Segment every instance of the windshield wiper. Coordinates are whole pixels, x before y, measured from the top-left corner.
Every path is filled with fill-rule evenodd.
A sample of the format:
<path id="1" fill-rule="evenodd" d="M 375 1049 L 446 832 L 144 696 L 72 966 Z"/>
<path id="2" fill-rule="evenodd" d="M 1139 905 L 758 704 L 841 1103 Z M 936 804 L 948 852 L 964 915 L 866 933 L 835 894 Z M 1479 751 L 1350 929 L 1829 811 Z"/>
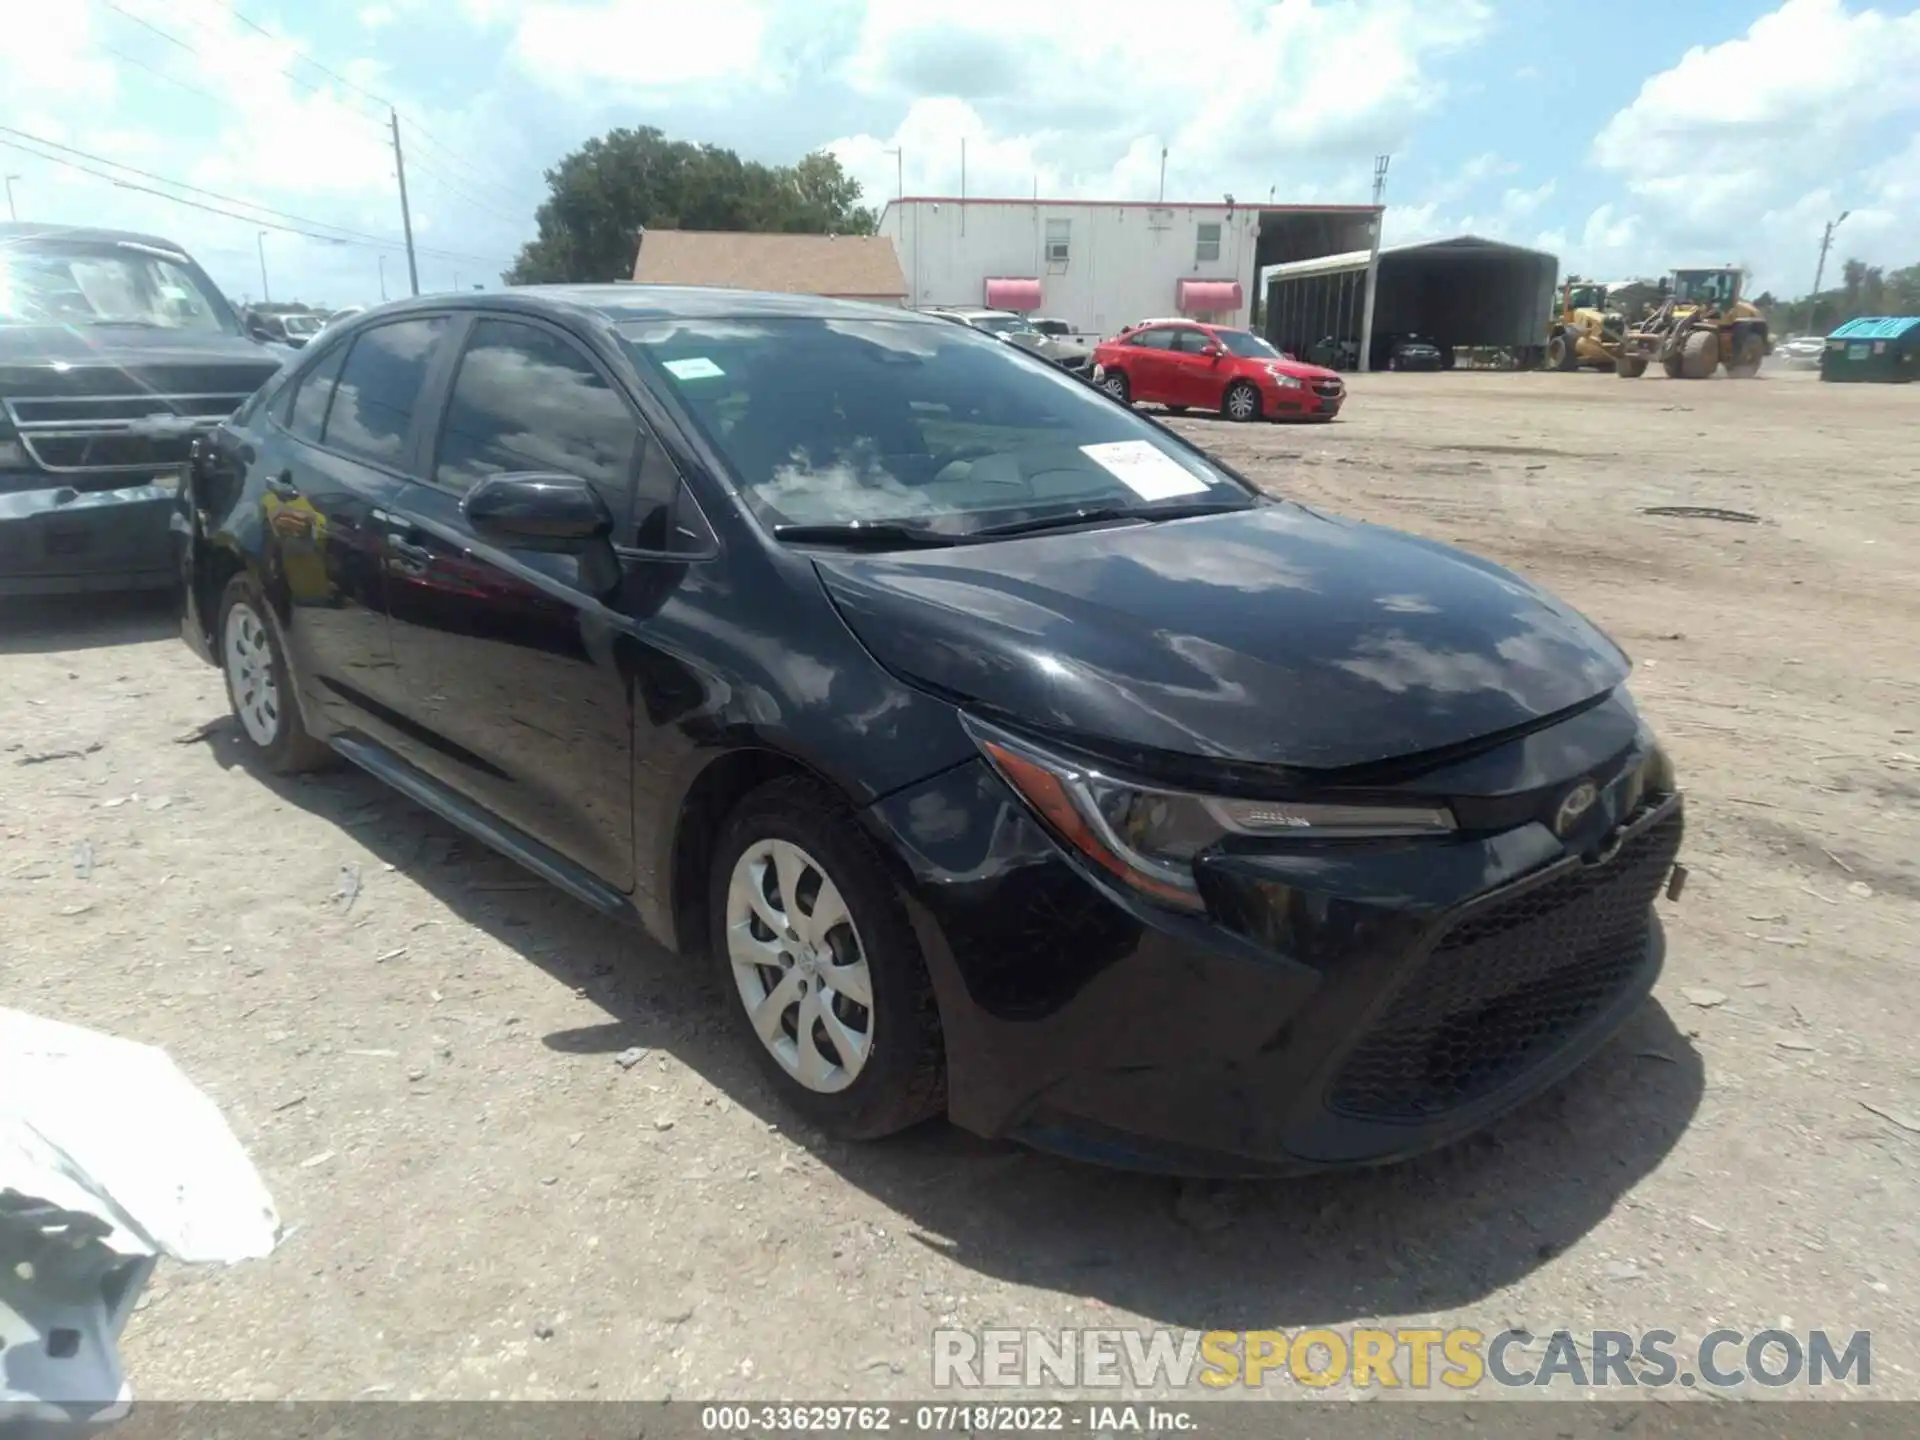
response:
<path id="1" fill-rule="evenodd" d="M 988 526 L 967 532 L 967 539 L 1010 536 L 1078 525 L 1127 519 L 1167 520 L 1252 509 L 1252 502 L 1195 501 L 1179 504 L 1137 505 L 1101 505 Z"/>
<path id="2" fill-rule="evenodd" d="M 795 543 L 813 543 L 876 549 L 943 547 L 961 543 L 967 537 L 942 533 L 894 522 L 843 522 L 839 523 L 804 523 L 775 525 L 772 532 L 778 540 Z"/>

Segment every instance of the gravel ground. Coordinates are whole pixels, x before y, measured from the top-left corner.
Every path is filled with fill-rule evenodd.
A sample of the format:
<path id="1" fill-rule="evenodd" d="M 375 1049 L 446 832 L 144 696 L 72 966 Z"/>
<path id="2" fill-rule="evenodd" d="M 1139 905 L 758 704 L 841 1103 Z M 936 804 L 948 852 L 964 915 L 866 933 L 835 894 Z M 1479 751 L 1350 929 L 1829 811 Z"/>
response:
<path id="1" fill-rule="evenodd" d="M 220 1272 L 164 1267 L 124 1343 L 144 1398 L 902 1397 L 927 1394 L 934 1326 L 1282 1328 L 1351 1324 L 1668 1328 L 1691 1340 L 1716 1327 L 1872 1329 L 1875 1395 L 1920 1398 L 1911 1316 L 1920 1292 L 1920 1067 L 1913 929 L 1920 892 L 1920 508 L 1912 469 L 1920 389 L 1822 386 L 1803 374 L 1703 383 L 1461 373 L 1358 378 L 1348 416 L 1326 428 L 1177 424 L 1281 493 L 1475 548 L 1548 584 L 1607 627 L 1638 659 L 1637 695 L 1668 738 L 1691 796 L 1690 889 L 1668 912 L 1670 963 L 1656 995 L 1617 1041 L 1561 1089 L 1466 1146 L 1396 1170 L 1269 1184 L 1194 1185 L 1098 1172 L 932 1127 L 878 1146 L 841 1147 L 792 1126 L 723 1030 L 718 992 L 704 978 L 350 770 L 283 784 L 240 764 L 217 675 L 187 654 L 163 613 L 115 602 L 15 608 L 0 623 L 0 1002 L 161 1044 L 218 1100 L 269 1182 L 289 1228 L 273 1258 Z M 1758 524 L 1648 516 L 1644 507 L 1679 504 L 1748 510 Z"/>

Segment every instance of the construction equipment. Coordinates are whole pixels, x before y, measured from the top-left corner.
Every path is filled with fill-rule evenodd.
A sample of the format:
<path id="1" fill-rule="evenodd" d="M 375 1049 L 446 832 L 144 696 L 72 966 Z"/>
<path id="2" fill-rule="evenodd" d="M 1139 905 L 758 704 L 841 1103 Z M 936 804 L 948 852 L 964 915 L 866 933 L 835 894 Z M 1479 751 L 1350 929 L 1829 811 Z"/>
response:
<path id="1" fill-rule="evenodd" d="M 1560 288 L 1560 313 L 1550 321 L 1546 356 L 1548 368 L 1567 372 L 1584 366 L 1604 370 L 1615 369 L 1617 350 L 1626 330 L 1624 318 L 1618 310 L 1609 308 L 1608 286 L 1571 276 Z"/>
<path id="2" fill-rule="evenodd" d="M 1737 268 L 1727 268 L 1674 270 L 1669 279 L 1666 298 L 1640 323 L 1628 329 L 1614 351 L 1616 373 L 1623 378 L 1638 378 L 1652 362 L 1659 361 L 1669 378 L 1704 379 L 1723 367 L 1730 378 L 1754 378 L 1772 347 L 1766 317 L 1741 295 L 1743 273 Z"/>

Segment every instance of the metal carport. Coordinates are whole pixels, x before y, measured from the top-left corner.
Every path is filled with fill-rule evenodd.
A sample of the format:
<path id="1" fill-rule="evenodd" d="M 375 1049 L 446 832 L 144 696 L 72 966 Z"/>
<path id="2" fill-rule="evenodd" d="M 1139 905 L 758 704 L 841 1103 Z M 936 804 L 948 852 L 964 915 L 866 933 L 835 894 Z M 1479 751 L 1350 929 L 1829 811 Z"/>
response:
<path id="1" fill-rule="evenodd" d="M 1379 254 L 1373 324 L 1366 351 L 1384 337 L 1414 332 L 1432 338 L 1443 348 L 1482 346 L 1518 350 L 1543 346 L 1560 262 L 1551 254 L 1472 236 L 1382 248 Z M 1266 290 L 1264 331 L 1271 343 L 1304 359 L 1323 340 L 1358 342 L 1363 321 L 1369 251 L 1356 251 L 1273 266 L 1262 275 Z M 1356 357 L 1350 351 L 1343 363 L 1351 368 Z"/>

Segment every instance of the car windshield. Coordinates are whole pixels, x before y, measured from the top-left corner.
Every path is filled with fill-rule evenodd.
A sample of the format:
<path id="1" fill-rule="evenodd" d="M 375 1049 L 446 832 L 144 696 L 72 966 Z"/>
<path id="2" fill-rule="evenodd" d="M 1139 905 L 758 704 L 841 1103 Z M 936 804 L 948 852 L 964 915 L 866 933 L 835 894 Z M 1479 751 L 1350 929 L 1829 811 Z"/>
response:
<path id="1" fill-rule="evenodd" d="M 186 258 L 132 243 L 76 244 L 38 242 L 0 247 L 0 324 L 86 326 L 122 325 L 208 332 L 237 332 L 229 311 Z"/>
<path id="2" fill-rule="evenodd" d="M 1279 350 L 1263 338 L 1248 331 L 1225 329 L 1216 329 L 1211 333 L 1233 355 L 1244 358 L 1284 359 Z"/>
<path id="3" fill-rule="evenodd" d="M 628 321 L 619 330 L 642 369 L 676 394 L 722 455 L 756 514 L 768 525 L 895 524 L 952 536 L 1043 515 L 1118 508 L 1149 513 L 1157 502 L 1254 504 L 1248 488 L 1197 453 L 1059 369 L 960 327 L 893 319 L 753 318 Z"/>

